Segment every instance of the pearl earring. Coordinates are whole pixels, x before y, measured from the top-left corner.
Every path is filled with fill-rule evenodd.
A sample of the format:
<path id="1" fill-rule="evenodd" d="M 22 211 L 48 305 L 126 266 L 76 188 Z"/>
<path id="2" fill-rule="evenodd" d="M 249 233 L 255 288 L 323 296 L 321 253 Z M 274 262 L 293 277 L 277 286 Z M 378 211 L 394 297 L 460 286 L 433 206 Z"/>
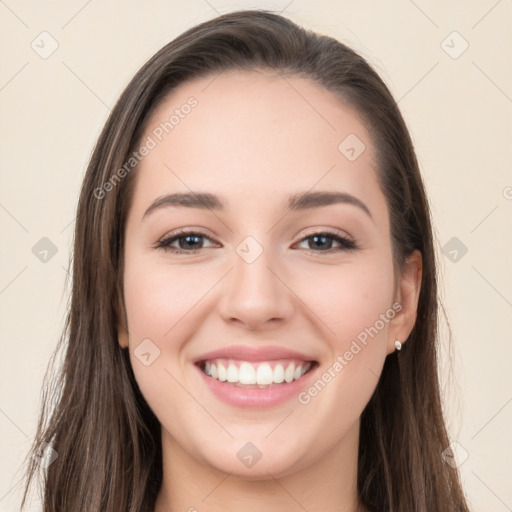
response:
<path id="1" fill-rule="evenodd" d="M 395 346 L 397 351 L 400 351 L 402 347 L 402 343 L 398 340 L 395 341 Z"/>

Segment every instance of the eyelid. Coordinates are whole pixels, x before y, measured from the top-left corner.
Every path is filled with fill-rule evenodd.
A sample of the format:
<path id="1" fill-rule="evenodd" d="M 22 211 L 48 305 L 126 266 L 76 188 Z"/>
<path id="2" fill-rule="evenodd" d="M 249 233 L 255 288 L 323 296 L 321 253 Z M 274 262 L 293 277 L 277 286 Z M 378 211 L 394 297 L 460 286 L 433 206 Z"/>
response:
<path id="1" fill-rule="evenodd" d="M 301 241 L 305 238 L 316 234 L 320 234 L 324 233 L 326 234 L 339 236 L 347 239 L 355 243 L 355 239 L 345 231 L 338 228 L 326 227 L 322 227 L 318 227 L 308 228 L 305 233 L 303 233 L 299 241 Z"/>
<path id="2" fill-rule="evenodd" d="M 309 252 L 316 254 L 324 254 L 326 255 L 335 253 L 360 249 L 358 243 L 349 235 L 336 229 L 330 228 L 317 229 L 303 235 L 296 244 L 304 243 L 308 239 L 314 236 L 324 236 L 333 239 L 335 243 L 339 243 L 340 247 L 322 251 L 316 251 L 312 249 L 304 249 Z"/>
<path id="3" fill-rule="evenodd" d="M 188 228 L 183 228 L 167 233 L 158 240 L 153 246 L 153 248 L 161 248 L 165 249 L 167 247 L 162 247 L 162 244 L 172 240 L 173 243 L 178 239 L 182 237 L 194 235 L 199 236 L 212 242 L 217 243 L 213 237 L 205 233 L 205 228 L 201 228 L 187 227 Z M 193 250 L 188 251 L 183 252 L 192 252 Z"/>
<path id="4" fill-rule="evenodd" d="M 326 250 L 317 250 L 306 248 L 302 249 L 312 254 L 327 255 L 344 251 L 351 251 L 359 249 L 357 242 L 349 235 L 337 228 L 327 228 L 313 227 L 306 231 L 294 245 L 303 243 L 308 239 L 314 236 L 325 236 L 332 239 L 334 242 L 339 244 L 339 247 L 333 248 Z M 214 238 L 204 233 L 203 228 L 198 228 L 186 227 L 165 235 L 152 247 L 176 254 L 195 254 L 209 247 L 204 247 L 196 249 L 184 249 L 173 247 L 170 245 L 183 237 L 190 236 L 197 236 L 208 240 L 214 244 L 216 243 Z"/>

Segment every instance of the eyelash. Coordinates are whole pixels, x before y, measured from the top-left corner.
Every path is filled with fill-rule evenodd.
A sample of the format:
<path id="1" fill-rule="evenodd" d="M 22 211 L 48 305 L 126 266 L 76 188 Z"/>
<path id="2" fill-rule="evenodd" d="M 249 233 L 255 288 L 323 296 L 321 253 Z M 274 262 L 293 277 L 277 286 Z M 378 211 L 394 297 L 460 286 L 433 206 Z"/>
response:
<path id="1" fill-rule="evenodd" d="M 154 246 L 154 248 L 177 254 L 193 254 L 198 252 L 202 249 L 197 249 L 185 250 L 170 246 L 170 244 L 182 238 L 189 236 L 195 236 L 205 238 L 211 241 L 213 240 L 206 235 L 199 232 L 183 230 L 172 234 L 168 237 L 161 240 Z M 320 232 L 316 232 L 302 238 L 299 243 L 314 237 L 317 236 L 330 238 L 339 243 L 341 247 L 324 251 L 322 250 L 318 251 L 311 249 L 305 249 L 311 253 L 325 253 L 330 254 L 341 251 L 351 251 L 359 249 L 355 242 L 332 231 L 325 230 Z"/>

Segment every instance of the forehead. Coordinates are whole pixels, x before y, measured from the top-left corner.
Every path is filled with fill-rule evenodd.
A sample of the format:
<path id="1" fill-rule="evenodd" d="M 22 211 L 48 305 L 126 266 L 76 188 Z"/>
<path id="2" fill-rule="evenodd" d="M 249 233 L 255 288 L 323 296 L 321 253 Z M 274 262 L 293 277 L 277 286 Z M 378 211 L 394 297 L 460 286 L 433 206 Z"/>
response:
<path id="1" fill-rule="evenodd" d="M 157 107 L 147 122 L 143 140 L 151 139 L 155 146 L 140 163 L 137 180 L 149 195 L 157 195 L 166 184 L 183 189 L 206 189 L 228 195 L 234 192 L 250 201 L 282 192 L 288 193 L 317 186 L 324 189 L 341 185 L 352 193 L 366 195 L 373 190 L 377 192 L 375 153 L 367 131 L 356 110 L 319 84 L 307 78 L 284 76 L 268 71 L 231 71 L 186 82 L 171 92 Z"/>

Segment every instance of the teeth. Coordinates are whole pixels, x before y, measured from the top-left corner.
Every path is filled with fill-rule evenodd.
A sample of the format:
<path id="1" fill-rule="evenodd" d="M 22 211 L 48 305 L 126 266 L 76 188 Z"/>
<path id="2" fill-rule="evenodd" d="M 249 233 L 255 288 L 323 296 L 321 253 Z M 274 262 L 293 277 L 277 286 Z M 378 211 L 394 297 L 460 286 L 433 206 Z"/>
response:
<path id="1" fill-rule="evenodd" d="M 259 365 L 256 374 L 256 381 L 258 385 L 271 385 L 274 381 L 273 371 L 269 364 L 263 364 Z"/>
<path id="2" fill-rule="evenodd" d="M 285 362 L 276 364 L 274 368 L 268 362 L 253 363 L 242 361 L 237 362 L 230 360 L 216 360 L 206 362 L 204 368 L 204 373 L 220 381 L 249 386 L 267 387 L 273 384 L 279 384 L 284 382 L 289 383 L 302 377 L 311 367 L 311 363 Z"/>
<path id="3" fill-rule="evenodd" d="M 229 365 L 227 371 L 227 381 L 231 383 L 235 383 L 238 382 L 238 368 L 234 365 Z M 219 366 L 223 366 L 221 365 L 219 364 Z"/>
<path id="4" fill-rule="evenodd" d="M 295 369 L 294 365 L 289 365 L 286 370 L 285 373 L 285 381 L 288 383 L 292 382 L 294 377 Z"/>
<path id="5" fill-rule="evenodd" d="M 227 379 L 227 371 L 224 366 L 219 364 L 217 367 L 218 375 L 218 380 L 222 381 L 226 381 Z"/>
<path id="6" fill-rule="evenodd" d="M 279 364 L 274 368 L 273 377 L 273 381 L 276 383 L 282 383 L 285 379 L 285 374 L 283 366 Z"/>
<path id="7" fill-rule="evenodd" d="M 242 384 L 257 384 L 256 377 L 256 371 L 253 366 L 248 363 L 244 362 L 240 365 L 239 372 L 239 376 L 238 381 Z"/>

